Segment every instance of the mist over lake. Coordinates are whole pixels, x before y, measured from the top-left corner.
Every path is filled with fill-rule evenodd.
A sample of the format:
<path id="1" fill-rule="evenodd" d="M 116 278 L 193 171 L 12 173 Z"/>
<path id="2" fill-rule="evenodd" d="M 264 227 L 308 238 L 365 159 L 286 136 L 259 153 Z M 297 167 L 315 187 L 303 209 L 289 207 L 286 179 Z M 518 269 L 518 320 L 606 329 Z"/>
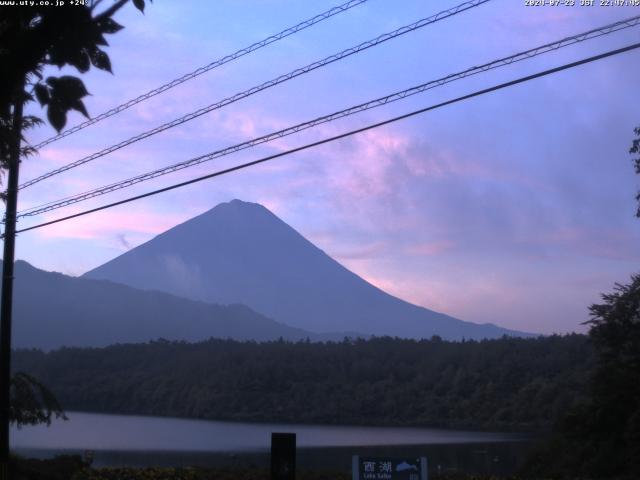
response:
<path id="1" fill-rule="evenodd" d="M 348 468 L 350 456 L 356 454 L 431 455 L 436 469 L 438 462 L 450 465 L 463 465 L 467 468 L 479 468 L 489 459 L 495 469 L 511 469 L 515 464 L 513 457 L 521 456 L 528 449 L 530 437 L 521 434 L 423 428 L 389 427 L 336 426 L 260 423 L 241 423 L 141 416 L 114 415 L 68 412 L 69 421 L 55 420 L 49 428 L 42 425 L 12 430 L 12 449 L 32 456 L 45 458 L 62 453 L 82 453 L 86 450 L 94 450 L 96 466 L 149 465 L 223 465 L 241 462 L 263 466 L 268 464 L 268 454 L 272 432 L 287 432 L 296 433 L 301 462 L 310 468 L 320 464 L 337 468 Z"/>
<path id="2" fill-rule="evenodd" d="M 302 448 L 313 447 L 448 444 L 480 442 L 498 442 L 523 439 L 523 435 L 517 434 L 422 428 L 304 425 L 300 424 L 242 423 L 141 416 L 115 415 L 68 412 L 69 421 L 55 420 L 49 428 L 42 425 L 14 430 L 12 435 L 14 448 L 84 449 L 103 450 L 159 450 L 182 451 L 209 451 L 218 452 L 264 450 L 269 449 L 271 432 L 293 432 L 297 434 L 297 445 Z"/>

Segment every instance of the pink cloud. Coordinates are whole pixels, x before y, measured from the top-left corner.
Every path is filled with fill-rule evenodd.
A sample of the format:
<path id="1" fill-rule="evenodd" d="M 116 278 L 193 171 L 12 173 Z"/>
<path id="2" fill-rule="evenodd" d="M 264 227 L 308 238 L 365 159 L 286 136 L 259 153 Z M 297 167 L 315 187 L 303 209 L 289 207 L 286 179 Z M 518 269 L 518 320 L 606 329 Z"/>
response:
<path id="1" fill-rule="evenodd" d="M 367 259 L 351 259 L 344 262 L 346 266 L 369 283 L 382 290 L 405 301 L 437 311 L 450 314 L 454 314 L 453 306 L 456 305 L 456 295 L 453 291 L 449 291 L 447 283 L 433 279 L 426 283 L 425 278 L 419 278 L 405 272 L 381 270 L 376 261 Z"/>
<path id="2" fill-rule="evenodd" d="M 269 195 L 265 196 L 261 196 L 257 202 L 264 206 L 270 211 L 281 218 L 287 215 L 290 210 L 290 206 L 288 201 L 279 196 L 275 195 Z"/>
<path id="3" fill-rule="evenodd" d="M 352 138 L 349 145 L 351 150 L 346 156 L 344 152 L 333 150 L 330 156 L 334 157 L 328 170 L 327 175 L 330 186 L 340 192 L 341 195 L 357 199 L 365 197 L 378 196 L 390 193 L 392 186 L 388 180 L 389 170 L 397 159 L 402 157 L 406 152 L 409 145 L 409 138 L 385 129 L 367 131 Z"/>
<path id="4" fill-rule="evenodd" d="M 259 116 L 257 113 L 249 111 L 241 111 L 239 112 L 234 112 L 231 114 L 224 114 L 218 123 L 218 126 L 231 133 L 250 139 L 258 136 L 258 128 L 259 128 L 257 119 Z"/>
<path id="5" fill-rule="evenodd" d="M 617 260 L 634 260 L 639 258 L 636 246 L 637 240 L 629 236 L 628 232 L 620 230 L 595 230 L 578 227 L 563 227 L 547 232 L 541 232 L 535 239 L 527 238 L 522 240 L 535 245 L 556 246 L 568 249 L 574 253 L 580 253 L 584 256 L 605 258 Z"/>
<path id="6" fill-rule="evenodd" d="M 381 258 L 388 247 L 388 243 L 381 241 L 365 244 L 353 248 L 343 249 L 336 251 L 332 251 L 331 256 L 334 258 L 341 260 L 355 259 L 374 258 Z"/>
<path id="7" fill-rule="evenodd" d="M 435 148 L 431 144 L 427 145 L 416 140 L 401 160 L 409 172 L 415 177 L 446 178 L 457 177 L 508 183 L 515 183 L 549 191 L 550 186 L 523 173 L 518 169 L 512 168 L 510 164 L 496 165 L 495 159 L 487 159 L 476 153 L 472 155 L 462 155 L 445 146 L 439 145 Z"/>
<path id="8" fill-rule="evenodd" d="M 50 169 L 51 168 L 56 168 L 67 164 L 79 158 L 83 158 L 95 151 L 89 148 L 65 146 L 67 147 L 62 147 L 55 145 L 51 145 L 45 147 L 39 151 L 38 156 L 32 158 L 25 162 L 25 170 L 29 171 L 33 169 L 39 169 L 39 167 Z"/>
<path id="9" fill-rule="evenodd" d="M 63 238 L 92 240 L 110 238 L 116 238 L 121 242 L 123 234 L 132 234 L 149 237 L 160 233 L 187 219 L 188 215 L 179 215 L 164 213 L 158 213 L 140 210 L 136 211 L 125 211 L 121 210 L 105 210 L 67 221 L 62 222 L 38 229 L 38 234 L 46 238 Z M 59 217 L 53 214 L 44 218 L 44 222 Z"/>
<path id="10" fill-rule="evenodd" d="M 367 260 L 355 259 L 351 261 L 345 262 L 346 266 L 366 281 L 379 289 L 403 299 L 410 301 L 406 294 L 397 282 L 393 279 L 391 275 L 383 275 L 374 272 L 372 267 Z"/>
<path id="11" fill-rule="evenodd" d="M 442 241 L 420 243 L 409 246 L 406 250 L 406 252 L 413 255 L 428 256 L 432 256 L 440 254 L 450 250 L 455 246 L 454 242 L 449 240 L 444 240 Z"/>

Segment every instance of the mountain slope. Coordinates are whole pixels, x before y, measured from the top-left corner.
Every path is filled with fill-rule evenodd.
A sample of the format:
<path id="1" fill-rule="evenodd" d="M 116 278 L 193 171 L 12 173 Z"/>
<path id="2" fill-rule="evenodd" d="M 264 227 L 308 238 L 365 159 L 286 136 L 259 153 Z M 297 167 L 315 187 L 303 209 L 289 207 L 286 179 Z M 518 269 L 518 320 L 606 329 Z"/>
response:
<path id="1" fill-rule="evenodd" d="M 211 337 L 264 340 L 283 338 L 293 340 L 317 337 L 308 332 L 287 326 L 269 319 L 242 305 L 219 306 L 194 301 L 155 291 L 144 291 L 107 281 L 78 278 L 40 270 L 23 261 L 17 261 L 15 267 L 13 342 L 15 349 L 21 347 L 50 349 L 62 346 L 104 346 L 116 343 L 146 342 L 153 339 L 164 338 L 171 340 L 200 341 Z"/>
<path id="2" fill-rule="evenodd" d="M 224 304 L 242 303 L 259 312 L 284 323 L 315 332 L 352 330 L 370 334 L 422 338 L 436 334 L 448 339 L 475 338 L 493 338 L 504 334 L 523 335 L 491 324 L 478 325 L 413 305 L 381 291 L 341 265 L 311 243 L 261 205 L 234 200 L 220 205 L 159 235 L 148 242 L 85 274 L 86 278 L 105 279 L 142 289 L 157 290 L 196 300 Z"/>

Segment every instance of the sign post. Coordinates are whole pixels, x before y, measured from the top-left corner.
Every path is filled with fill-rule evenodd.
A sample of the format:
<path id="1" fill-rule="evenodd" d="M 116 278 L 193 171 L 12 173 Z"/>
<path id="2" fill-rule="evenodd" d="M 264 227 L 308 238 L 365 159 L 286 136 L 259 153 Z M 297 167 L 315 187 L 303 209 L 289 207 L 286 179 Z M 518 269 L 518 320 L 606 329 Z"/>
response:
<path id="1" fill-rule="evenodd" d="M 273 432 L 271 438 L 271 480 L 295 480 L 296 464 L 296 433 L 277 433 Z"/>

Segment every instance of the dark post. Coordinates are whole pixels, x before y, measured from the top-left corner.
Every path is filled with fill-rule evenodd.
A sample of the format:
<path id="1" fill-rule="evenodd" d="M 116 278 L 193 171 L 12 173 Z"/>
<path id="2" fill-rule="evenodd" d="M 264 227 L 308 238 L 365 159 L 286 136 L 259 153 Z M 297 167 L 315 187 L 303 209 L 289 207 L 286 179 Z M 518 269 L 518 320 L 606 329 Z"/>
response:
<path id="1" fill-rule="evenodd" d="M 22 119 L 23 115 L 23 84 L 16 94 L 12 122 L 12 131 L 13 135 L 8 170 L 4 240 L 2 287 L 0 303 L 0 480 L 8 480 L 9 448 L 10 383 L 11 377 L 11 332 L 15 242 L 17 200 L 19 169 Z"/>
<path id="2" fill-rule="evenodd" d="M 296 462 L 296 433 L 272 433 L 271 442 L 271 480 L 295 480 Z"/>

